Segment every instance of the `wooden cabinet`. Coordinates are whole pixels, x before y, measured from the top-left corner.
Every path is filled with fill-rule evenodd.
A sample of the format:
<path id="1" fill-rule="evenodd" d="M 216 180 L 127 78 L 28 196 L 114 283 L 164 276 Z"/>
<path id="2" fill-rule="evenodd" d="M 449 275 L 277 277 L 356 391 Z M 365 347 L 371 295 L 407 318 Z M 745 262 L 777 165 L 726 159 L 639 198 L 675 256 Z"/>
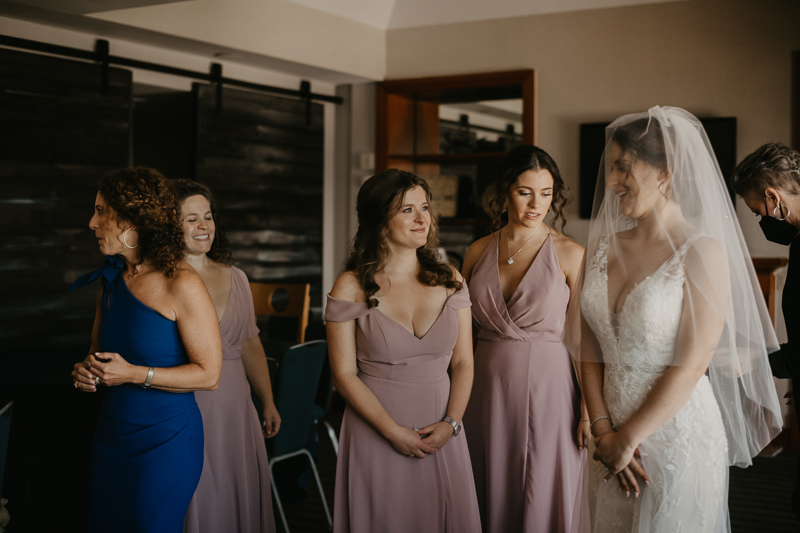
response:
<path id="1" fill-rule="evenodd" d="M 534 69 L 512 71 L 437 77 L 388 80 L 377 85 L 377 101 L 376 168 L 378 172 L 391 168 L 420 172 L 420 167 L 445 163 L 473 163 L 486 160 L 501 160 L 506 151 L 488 152 L 442 153 L 440 142 L 441 125 L 440 105 L 472 104 L 521 99 L 522 144 L 535 144 L 535 108 L 536 78 Z"/>

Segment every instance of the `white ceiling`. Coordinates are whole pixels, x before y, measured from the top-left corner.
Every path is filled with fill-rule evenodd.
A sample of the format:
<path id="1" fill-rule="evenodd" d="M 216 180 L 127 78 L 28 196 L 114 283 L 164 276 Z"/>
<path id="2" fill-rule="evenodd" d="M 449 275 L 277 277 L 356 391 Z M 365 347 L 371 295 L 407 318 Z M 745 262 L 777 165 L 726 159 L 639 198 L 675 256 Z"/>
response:
<path id="1" fill-rule="evenodd" d="M 689 0 L 288 0 L 288 1 L 382 29 L 396 29 L 485 20 L 594 9 Z"/>

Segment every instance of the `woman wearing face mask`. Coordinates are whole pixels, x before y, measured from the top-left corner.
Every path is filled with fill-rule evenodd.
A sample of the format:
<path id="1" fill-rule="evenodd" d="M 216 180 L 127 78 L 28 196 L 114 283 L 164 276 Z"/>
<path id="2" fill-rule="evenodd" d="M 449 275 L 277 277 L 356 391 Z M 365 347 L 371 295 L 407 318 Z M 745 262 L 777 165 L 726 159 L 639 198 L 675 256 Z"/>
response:
<path id="1" fill-rule="evenodd" d="M 410 173 L 391 169 L 369 178 L 361 187 L 357 200 L 358 228 L 351 256 L 329 295 L 325 316 L 334 384 L 348 403 L 342 423 L 336 477 L 333 532 L 337 533 L 480 532 L 480 523 L 467 445 L 460 425 L 469 396 L 473 378 L 470 302 L 466 285 L 456 271 L 437 260 L 437 219 L 429 204 L 431 194 L 425 181 Z"/>
<path id="2" fill-rule="evenodd" d="M 114 171 L 101 180 L 90 225 L 106 258 L 104 268 L 79 278 L 70 289 L 76 289 L 100 279 L 90 353 L 84 362 L 75 365 L 72 375 L 76 389 L 93 393 L 98 385 L 106 388 L 93 443 L 90 471 L 88 532 L 160 532 L 179 533 L 203 467 L 203 424 L 193 391 L 217 389 L 222 361 L 222 347 L 213 303 L 198 273 L 183 261 L 184 239 L 174 186 L 155 170 L 139 167 Z"/>
<path id="3" fill-rule="evenodd" d="M 270 486 L 269 467 L 263 439 L 272 437 L 278 432 L 281 420 L 274 403 L 266 359 L 255 322 L 252 297 L 246 275 L 234 266 L 228 242 L 218 220 L 215 200 L 209 189 L 200 183 L 184 180 L 174 180 L 180 206 L 187 253 L 186 261 L 201 275 L 214 304 L 223 346 L 223 363 L 218 389 L 212 392 L 197 392 L 196 399 L 203 417 L 205 440 L 203 473 L 186 515 L 184 531 L 188 533 L 214 532 L 275 532 Z M 251 385 L 263 404 L 264 427 L 262 431 L 250 394 Z"/>
<path id="4" fill-rule="evenodd" d="M 780 432 L 781 417 L 765 346 L 777 344 L 738 222 L 708 140 L 698 120 L 681 108 L 655 107 L 644 113 L 620 117 L 607 128 L 607 142 L 591 225 L 580 305 L 582 322 L 578 356 L 581 361 L 581 375 L 595 447 L 588 482 L 590 506 L 582 521 L 595 533 L 608 532 L 664 533 L 671 532 L 722 533 L 730 531 L 727 504 L 728 466 L 749 466 L 753 457 Z"/>
<path id="5" fill-rule="evenodd" d="M 775 243 L 790 246 L 790 257 L 786 281 L 783 291 L 782 308 L 787 329 L 788 343 L 781 345 L 780 350 L 770 354 L 769 359 L 773 375 L 779 378 L 793 378 L 793 390 L 798 390 L 800 374 L 800 339 L 796 325 L 800 323 L 800 257 L 800 241 L 796 240 L 800 225 L 800 153 L 779 143 L 768 143 L 746 157 L 734 170 L 734 188 L 753 212 L 761 217 L 760 224 L 766 238 Z M 796 515 L 800 518 L 800 485 L 796 485 L 792 499 L 792 506 Z M 800 462 L 798 468 L 798 479 L 800 479 Z M 800 418 L 800 410 L 796 410 L 796 415 Z"/>
<path id="6" fill-rule="evenodd" d="M 563 221 L 562 211 L 568 200 L 558 167 L 547 153 L 534 146 L 520 146 L 511 151 L 501 164 L 492 203 L 497 231 L 473 244 L 466 254 L 463 273 L 471 288 L 472 311 L 476 327 L 475 376 L 472 393 L 465 416 L 471 458 L 484 533 L 541 532 L 570 532 L 574 509 L 580 493 L 581 450 L 590 440 L 588 417 L 582 404 L 573 365 L 562 341 L 568 303 L 579 276 L 584 248 L 543 222 L 551 208 L 554 212 L 553 226 Z"/>

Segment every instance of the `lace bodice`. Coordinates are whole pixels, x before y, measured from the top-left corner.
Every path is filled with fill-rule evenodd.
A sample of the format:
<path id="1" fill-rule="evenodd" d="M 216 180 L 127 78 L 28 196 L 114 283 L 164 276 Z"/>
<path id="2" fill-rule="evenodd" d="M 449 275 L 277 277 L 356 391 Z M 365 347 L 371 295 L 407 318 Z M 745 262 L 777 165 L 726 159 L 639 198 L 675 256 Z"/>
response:
<path id="1" fill-rule="evenodd" d="M 616 314 L 610 311 L 608 300 L 608 240 L 601 240 L 589 266 L 581 300 L 581 310 L 598 341 L 606 367 L 604 389 L 604 396 L 612 417 L 618 424 L 624 422 L 641 403 L 656 380 L 673 362 L 683 303 L 685 275 L 682 263 L 687 251 L 701 235 L 695 235 L 687 240 L 674 254 L 634 287 L 627 296 L 620 312 Z"/>

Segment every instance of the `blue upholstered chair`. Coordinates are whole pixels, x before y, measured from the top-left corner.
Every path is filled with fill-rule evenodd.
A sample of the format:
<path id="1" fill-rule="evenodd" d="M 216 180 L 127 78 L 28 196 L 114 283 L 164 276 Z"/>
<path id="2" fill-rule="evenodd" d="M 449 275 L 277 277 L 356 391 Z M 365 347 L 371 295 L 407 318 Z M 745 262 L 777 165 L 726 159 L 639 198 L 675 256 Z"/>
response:
<path id="1" fill-rule="evenodd" d="M 291 347 L 284 355 L 278 370 L 279 389 L 276 396 L 276 406 L 280 412 L 282 421 L 280 430 L 276 436 L 271 439 L 272 452 L 269 463 L 273 494 L 286 532 L 290 533 L 273 472 L 274 464 L 296 456 L 306 457 L 316 482 L 328 523 L 332 526 L 332 521 L 321 482 L 313 457 L 307 448 L 310 433 L 314 426 L 314 409 L 316 396 L 324 361 L 327 355 L 327 343 L 323 341 L 313 341 Z"/>

